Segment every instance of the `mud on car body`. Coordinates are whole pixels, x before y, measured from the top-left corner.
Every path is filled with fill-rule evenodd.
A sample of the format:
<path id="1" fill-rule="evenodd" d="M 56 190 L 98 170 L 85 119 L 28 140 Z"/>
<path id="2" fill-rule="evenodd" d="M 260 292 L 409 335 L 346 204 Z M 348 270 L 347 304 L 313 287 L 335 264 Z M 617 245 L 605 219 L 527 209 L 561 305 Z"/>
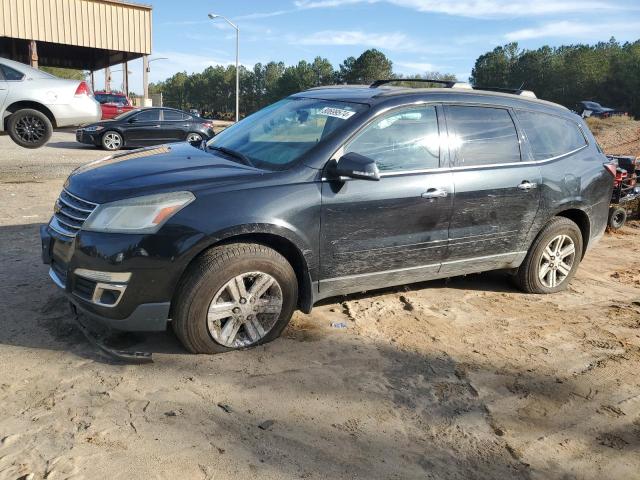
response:
<path id="1" fill-rule="evenodd" d="M 487 270 L 508 269 L 524 292 L 552 293 L 566 288 L 585 253 L 604 232 L 612 186 L 607 161 L 581 118 L 560 106 L 533 98 L 528 92 L 502 93 L 476 90 L 455 84 L 446 88 L 406 89 L 377 83 L 372 87 L 317 88 L 294 95 L 251 115 L 200 146 L 172 144 L 120 154 L 81 167 L 68 178 L 49 224 L 41 228 L 44 262 L 49 264 L 52 279 L 86 317 L 119 330 L 163 330 L 170 323 L 187 350 L 209 354 L 256 345 L 278 337 L 297 308 L 307 313 L 320 298 Z"/>

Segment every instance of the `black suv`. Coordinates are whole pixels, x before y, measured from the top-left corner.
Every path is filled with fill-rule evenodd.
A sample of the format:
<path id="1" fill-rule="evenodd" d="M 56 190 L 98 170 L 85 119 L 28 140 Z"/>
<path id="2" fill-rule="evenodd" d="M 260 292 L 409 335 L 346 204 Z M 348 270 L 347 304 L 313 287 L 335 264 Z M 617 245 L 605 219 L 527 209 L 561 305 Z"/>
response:
<path id="1" fill-rule="evenodd" d="M 612 169 L 582 119 L 563 107 L 531 97 L 530 92 L 503 93 L 475 90 L 465 84 L 441 88 L 402 89 L 378 82 L 372 86 L 316 88 L 286 98 L 242 120 L 199 147 L 184 143 L 132 151 L 88 164 L 73 172 L 65 183 L 50 223 L 41 228 L 44 263 L 50 264 L 50 276 L 83 315 L 119 330 L 149 331 L 165 329 L 169 321 L 187 350 L 209 354 L 256 345 L 278 337 L 297 308 L 307 313 L 322 298 L 407 283 L 498 269 L 509 269 L 524 292 L 553 293 L 566 288 L 585 253 L 604 233 L 613 184 Z"/>

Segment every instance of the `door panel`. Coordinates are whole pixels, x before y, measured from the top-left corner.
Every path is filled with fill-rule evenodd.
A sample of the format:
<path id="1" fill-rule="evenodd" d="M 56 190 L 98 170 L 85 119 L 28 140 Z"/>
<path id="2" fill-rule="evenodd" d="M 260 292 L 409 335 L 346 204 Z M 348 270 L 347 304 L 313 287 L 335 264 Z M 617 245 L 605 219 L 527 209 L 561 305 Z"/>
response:
<path id="1" fill-rule="evenodd" d="M 4 80 L 0 77 L 0 111 L 2 111 L 2 109 L 5 103 L 8 93 L 9 83 Z"/>
<path id="2" fill-rule="evenodd" d="M 437 273 L 446 250 L 452 198 L 452 174 L 448 172 L 408 174 L 382 177 L 379 182 L 356 180 L 342 182 L 323 182 L 322 191 L 323 201 L 321 219 L 321 293 L 325 289 L 346 288 L 348 284 L 355 284 L 363 289 L 378 288 L 394 284 L 391 278 L 372 274 L 384 271 L 393 277 L 395 270 L 413 269 L 417 277 L 413 279 L 410 271 L 396 272 L 402 277 L 398 283 L 407 283 L 427 278 L 431 274 Z M 446 197 L 426 198 L 422 196 L 426 191 L 437 188 L 448 193 Z M 360 277 L 345 280 L 341 282 L 339 277 Z"/>
<path id="3" fill-rule="evenodd" d="M 462 273 L 506 267 L 527 247 L 523 243 L 539 210 L 541 174 L 539 165 L 522 163 L 520 149 L 524 136 L 517 130 L 510 111 L 506 109 L 456 105 L 445 107 L 450 148 L 454 166 L 453 181 L 455 190 L 449 234 L 449 246 L 443 262 L 442 273 Z"/>
<path id="4" fill-rule="evenodd" d="M 160 119 L 159 110 L 154 109 L 141 112 L 134 117 L 132 122 L 127 123 L 124 129 L 125 138 L 127 145 L 134 146 L 154 145 L 162 142 L 163 138 L 160 126 Z"/>
<path id="5" fill-rule="evenodd" d="M 180 141 L 185 139 L 188 132 L 189 123 L 180 112 L 169 110 L 163 110 L 163 116 L 160 124 L 161 126 L 162 139 L 167 142 Z"/>

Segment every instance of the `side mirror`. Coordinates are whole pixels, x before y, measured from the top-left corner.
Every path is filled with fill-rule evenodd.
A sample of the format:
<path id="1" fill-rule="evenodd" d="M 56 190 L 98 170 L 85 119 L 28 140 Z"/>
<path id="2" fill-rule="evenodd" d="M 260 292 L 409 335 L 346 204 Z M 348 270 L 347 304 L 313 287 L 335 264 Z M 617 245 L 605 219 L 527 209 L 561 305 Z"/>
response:
<path id="1" fill-rule="evenodd" d="M 376 181 L 380 180 L 380 174 L 375 160 L 359 154 L 351 152 L 344 155 L 337 161 L 332 161 L 328 168 L 328 172 L 332 178 L 337 179 L 341 177 L 345 177 L 349 178 Z"/>

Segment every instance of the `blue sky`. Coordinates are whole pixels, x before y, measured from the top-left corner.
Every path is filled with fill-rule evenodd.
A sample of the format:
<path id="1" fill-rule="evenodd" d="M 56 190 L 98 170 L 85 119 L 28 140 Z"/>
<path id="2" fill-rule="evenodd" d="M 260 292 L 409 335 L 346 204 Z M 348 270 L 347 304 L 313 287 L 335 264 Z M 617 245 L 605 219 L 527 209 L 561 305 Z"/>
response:
<path id="1" fill-rule="evenodd" d="M 147 2 L 153 5 L 153 57 L 168 57 L 151 64 L 150 81 L 161 80 L 179 71 L 198 72 L 213 64 L 232 64 L 235 60 L 235 32 L 222 20 L 211 21 L 206 14 L 212 12 L 226 16 L 240 26 L 240 60 L 243 65 L 279 60 L 291 65 L 302 59 L 311 60 L 318 55 L 327 58 L 336 66 L 349 56 L 356 56 L 368 48 L 380 48 L 393 62 L 395 71 L 406 74 L 436 71 L 456 74 L 460 80 L 467 80 L 477 56 L 499 45 L 516 40 L 523 48 L 536 48 L 540 46 L 605 41 L 614 36 L 621 41 L 640 39 L 640 2 L 636 0 L 312 0 L 248 0 L 222 1 L 184 0 L 158 0 Z M 142 93 L 142 61 L 130 62 L 132 91 Z M 112 89 L 121 83 L 121 73 L 113 73 Z M 103 74 L 96 75 L 97 88 L 103 86 Z"/>

